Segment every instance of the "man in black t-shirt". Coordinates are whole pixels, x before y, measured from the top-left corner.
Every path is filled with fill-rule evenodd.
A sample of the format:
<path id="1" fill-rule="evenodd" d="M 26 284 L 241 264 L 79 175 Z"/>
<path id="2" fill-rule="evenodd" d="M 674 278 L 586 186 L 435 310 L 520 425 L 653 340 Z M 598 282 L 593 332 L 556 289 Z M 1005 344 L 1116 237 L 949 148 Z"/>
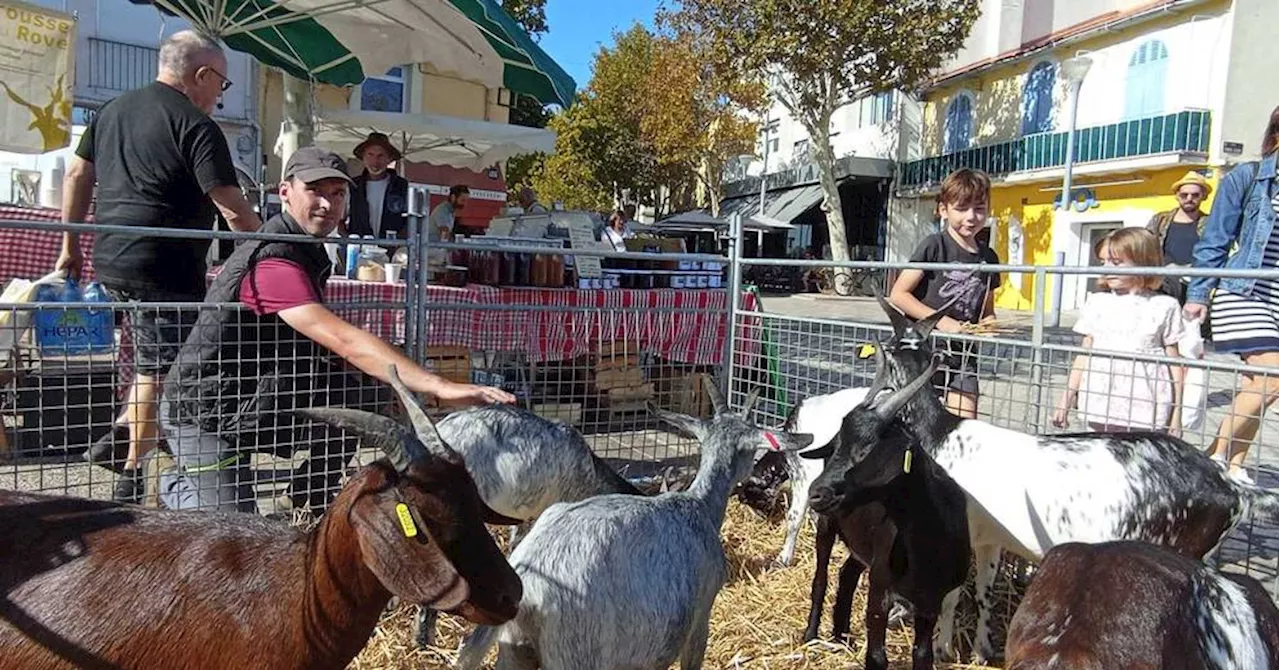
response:
<path id="1" fill-rule="evenodd" d="M 95 233 L 94 264 L 97 277 L 115 302 L 201 302 L 205 293 L 205 259 L 211 240 L 178 239 L 147 234 L 146 228 L 212 229 L 219 211 L 233 230 L 254 231 L 262 224 L 241 192 L 225 136 L 210 115 L 221 94 L 230 86 L 225 55 L 217 41 L 194 31 L 181 31 L 161 44 L 156 82 L 123 94 L 104 105 L 84 133 L 64 180 L 63 221 L 83 222 L 97 182 L 96 223 L 139 228 L 139 234 Z M 136 464 L 158 439 L 156 416 L 159 384 L 195 320 L 198 311 L 145 308 L 132 311 L 130 320 L 135 348 L 135 380 L 118 426 L 86 452 L 86 458 L 121 472 L 113 496 L 119 501 L 139 502 L 143 488 Z M 57 267 L 77 277 L 83 265 L 78 233 L 67 232 Z"/>
<path id="2" fill-rule="evenodd" d="M 1165 264 L 1189 267 L 1193 264 L 1192 252 L 1198 241 L 1208 216 L 1201 207 L 1212 191 L 1212 186 L 1200 173 L 1193 170 L 1172 185 L 1172 190 L 1178 202 L 1178 206 L 1171 210 L 1155 214 L 1146 226 L 1160 241 Z M 1185 279 L 1173 276 L 1164 279 L 1161 290 L 1184 304 L 1187 283 Z"/>

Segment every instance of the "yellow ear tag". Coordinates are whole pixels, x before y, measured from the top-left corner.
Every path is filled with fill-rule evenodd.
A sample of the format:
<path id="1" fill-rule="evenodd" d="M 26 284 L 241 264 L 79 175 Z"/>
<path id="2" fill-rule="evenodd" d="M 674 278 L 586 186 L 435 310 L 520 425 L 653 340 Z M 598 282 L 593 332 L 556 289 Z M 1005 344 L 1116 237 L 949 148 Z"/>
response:
<path id="1" fill-rule="evenodd" d="M 912 452 L 909 450 L 904 453 L 903 468 L 903 473 L 910 473 L 911 469 L 912 461 Z"/>
<path id="2" fill-rule="evenodd" d="M 859 359 L 864 359 L 872 356 L 875 354 L 876 348 L 874 344 L 863 344 L 858 347 L 857 355 Z"/>
<path id="3" fill-rule="evenodd" d="M 403 502 L 396 505 L 396 512 L 405 536 L 411 538 L 417 535 L 418 531 L 411 515 L 409 508 Z"/>

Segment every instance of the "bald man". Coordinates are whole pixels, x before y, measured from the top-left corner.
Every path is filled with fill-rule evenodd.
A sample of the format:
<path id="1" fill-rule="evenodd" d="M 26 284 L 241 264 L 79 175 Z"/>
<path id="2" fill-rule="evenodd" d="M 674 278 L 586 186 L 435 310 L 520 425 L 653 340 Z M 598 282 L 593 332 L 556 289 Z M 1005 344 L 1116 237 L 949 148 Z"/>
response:
<path id="1" fill-rule="evenodd" d="M 255 231 L 262 223 L 242 194 L 226 139 L 217 123 L 210 117 L 221 95 L 232 85 L 223 48 L 212 38 L 190 30 L 172 34 L 159 48 L 157 80 L 146 86 L 123 94 L 104 105 L 84 133 L 64 178 L 63 222 L 84 222 L 97 183 L 96 223 L 139 228 L 139 234 L 95 233 L 94 264 L 97 277 L 115 302 L 201 302 L 206 294 L 205 257 L 212 240 L 166 238 L 147 234 L 146 228 L 212 229 L 219 211 L 233 230 Z M 143 491 L 138 459 L 155 444 L 158 434 L 156 419 L 159 385 L 196 318 L 197 310 L 143 308 L 131 313 L 136 375 L 122 415 L 115 428 L 86 452 L 86 459 L 120 473 L 113 497 L 120 502 L 139 502 Z M 77 232 L 66 233 L 57 267 L 77 277 L 84 263 Z"/>

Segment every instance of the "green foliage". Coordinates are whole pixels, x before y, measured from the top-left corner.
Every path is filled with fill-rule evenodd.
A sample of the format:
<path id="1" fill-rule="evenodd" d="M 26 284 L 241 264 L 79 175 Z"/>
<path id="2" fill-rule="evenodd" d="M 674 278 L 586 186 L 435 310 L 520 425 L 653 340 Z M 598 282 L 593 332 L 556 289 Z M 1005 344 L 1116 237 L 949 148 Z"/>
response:
<path id="1" fill-rule="evenodd" d="M 546 20 L 545 8 L 546 0 L 502 0 L 501 6 L 510 16 L 526 30 L 535 41 L 539 39 L 541 35 L 549 30 Z"/>

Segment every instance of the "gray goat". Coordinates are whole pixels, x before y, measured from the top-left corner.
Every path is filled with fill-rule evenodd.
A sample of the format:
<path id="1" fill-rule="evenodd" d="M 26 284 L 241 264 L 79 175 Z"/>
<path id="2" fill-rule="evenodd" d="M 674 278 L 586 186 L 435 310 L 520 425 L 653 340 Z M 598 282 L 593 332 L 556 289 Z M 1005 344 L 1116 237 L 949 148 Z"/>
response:
<path id="1" fill-rule="evenodd" d="M 638 495 L 642 493 L 595 454 L 579 432 L 570 426 L 512 406 L 490 405 L 455 412 L 440 421 L 436 427 L 443 440 L 461 454 L 467 470 L 488 507 L 513 525 L 512 545 L 517 544 L 514 524 L 532 521 L 553 503 L 579 501 L 593 496 L 612 493 Z M 419 607 L 414 638 L 421 649 L 433 645 L 437 611 L 427 607 Z"/>
<path id="2" fill-rule="evenodd" d="M 517 618 L 502 628 L 478 627 L 464 643 L 459 660 L 459 668 L 477 669 L 496 638 L 499 644 L 499 667 L 555 670 L 655 670 L 668 667 L 678 659 L 685 670 L 696 670 L 702 667 L 713 603 L 726 578 L 726 561 L 719 535 L 730 493 L 751 469 L 757 449 L 790 451 L 808 447 L 812 436 L 777 433 L 755 427 L 747 420 L 757 393 L 750 394 L 742 415 L 731 414 L 710 379 L 705 385 L 716 413 L 711 421 L 655 410 L 656 415 L 700 440 L 702 456 L 698 473 L 689 489 L 651 497 L 606 495 L 574 503 L 551 505 L 509 559 L 524 583 L 524 595 Z"/>

